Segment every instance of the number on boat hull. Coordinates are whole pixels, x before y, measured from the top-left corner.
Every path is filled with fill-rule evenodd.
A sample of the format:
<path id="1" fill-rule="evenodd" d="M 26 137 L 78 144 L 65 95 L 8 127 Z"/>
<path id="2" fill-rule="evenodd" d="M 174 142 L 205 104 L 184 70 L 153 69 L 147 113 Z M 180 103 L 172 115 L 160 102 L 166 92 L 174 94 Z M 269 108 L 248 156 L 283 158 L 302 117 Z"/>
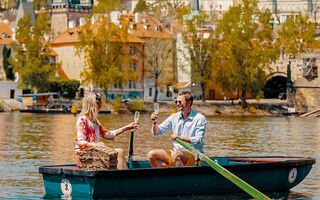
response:
<path id="1" fill-rule="evenodd" d="M 66 179 L 62 179 L 61 184 L 61 190 L 65 197 L 66 196 L 70 196 L 72 192 L 72 186 L 70 182 Z"/>
<path id="2" fill-rule="evenodd" d="M 296 168 L 292 168 L 289 173 L 288 179 L 289 183 L 293 183 L 295 180 L 297 176 L 297 169 Z"/>

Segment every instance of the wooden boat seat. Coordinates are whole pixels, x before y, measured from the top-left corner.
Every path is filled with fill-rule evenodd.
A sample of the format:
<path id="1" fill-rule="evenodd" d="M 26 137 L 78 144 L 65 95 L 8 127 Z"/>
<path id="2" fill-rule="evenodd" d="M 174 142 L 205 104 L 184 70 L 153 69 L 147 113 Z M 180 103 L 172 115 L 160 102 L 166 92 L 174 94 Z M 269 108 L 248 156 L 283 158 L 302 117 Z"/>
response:
<path id="1" fill-rule="evenodd" d="M 280 158 L 240 158 L 230 159 L 230 161 L 237 162 L 276 162 L 292 160 L 305 160 L 305 158 L 289 158 L 284 157 Z"/>

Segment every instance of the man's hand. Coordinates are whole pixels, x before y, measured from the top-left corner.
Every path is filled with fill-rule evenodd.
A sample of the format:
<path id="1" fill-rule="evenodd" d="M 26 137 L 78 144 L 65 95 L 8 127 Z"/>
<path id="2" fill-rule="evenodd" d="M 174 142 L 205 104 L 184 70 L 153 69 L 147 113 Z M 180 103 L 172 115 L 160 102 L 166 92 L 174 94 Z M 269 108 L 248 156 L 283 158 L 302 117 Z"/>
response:
<path id="1" fill-rule="evenodd" d="M 158 122 L 158 114 L 154 113 L 151 115 L 151 119 L 154 125 L 155 124 Z"/>
<path id="2" fill-rule="evenodd" d="M 178 136 L 177 134 L 173 134 L 169 137 L 171 137 L 172 141 L 175 141 L 176 138 L 178 138 L 183 141 L 191 144 L 191 138 L 189 137 Z"/>
<path id="3" fill-rule="evenodd" d="M 176 138 L 180 138 L 179 137 L 177 134 L 173 134 L 169 137 L 171 137 L 172 141 L 175 141 Z"/>

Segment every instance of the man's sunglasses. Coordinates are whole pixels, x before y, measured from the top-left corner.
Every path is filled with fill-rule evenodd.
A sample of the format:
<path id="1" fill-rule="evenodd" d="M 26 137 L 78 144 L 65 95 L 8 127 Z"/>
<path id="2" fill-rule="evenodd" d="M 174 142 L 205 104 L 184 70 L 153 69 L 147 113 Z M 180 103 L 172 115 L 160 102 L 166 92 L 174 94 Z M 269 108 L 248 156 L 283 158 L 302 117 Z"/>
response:
<path id="1" fill-rule="evenodd" d="M 175 104 L 179 104 L 177 103 L 182 104 L 184 102 L 180 100 L 178 100 L 180 101 L 176 100 L 175 99 Z"/>

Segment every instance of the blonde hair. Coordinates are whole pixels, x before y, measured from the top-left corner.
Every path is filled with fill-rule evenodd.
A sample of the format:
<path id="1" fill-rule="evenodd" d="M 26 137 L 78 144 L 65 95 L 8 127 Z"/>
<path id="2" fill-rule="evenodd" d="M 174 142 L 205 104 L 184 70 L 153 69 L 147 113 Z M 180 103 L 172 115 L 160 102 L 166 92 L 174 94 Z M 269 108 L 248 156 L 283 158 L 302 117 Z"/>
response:
<path id="1" fill-rule="evenodd" d="M 89 120 L 93 122 L 97 117 L 99 111 L 98 108 L 98 104 L 101 100 L 101 95 L 98 93 L 96 93 L 90 92 L 88 95 L 83 98 L 82 103 L 82 109 L 80 115 L 86 115 L 89 119 Z"/>

